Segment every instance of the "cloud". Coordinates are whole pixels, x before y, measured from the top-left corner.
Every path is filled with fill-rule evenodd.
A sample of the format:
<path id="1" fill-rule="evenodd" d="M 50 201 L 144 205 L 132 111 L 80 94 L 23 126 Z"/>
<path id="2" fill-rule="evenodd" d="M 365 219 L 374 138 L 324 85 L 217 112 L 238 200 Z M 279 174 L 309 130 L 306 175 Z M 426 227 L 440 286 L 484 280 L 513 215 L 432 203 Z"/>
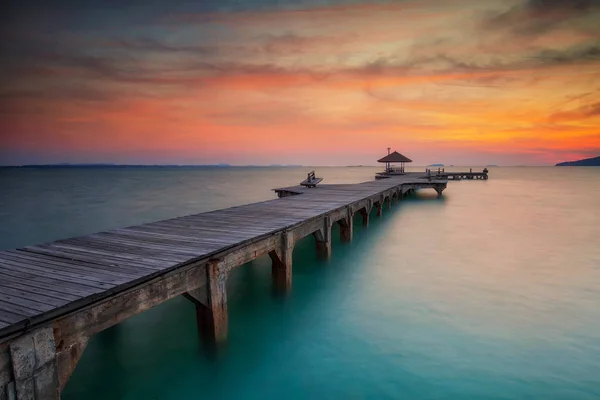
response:
<path id="1" fill-rule="evenodd" d="M 600 116 L 600 101 L 582 105 L 581 106 L 570 111 L 562 111 L 551 114 L 548 118 L 548 122 L 554 123 L 574 121 L 580 121 L 585 119 L 592 118 Z"/>
<path id="2" fill-rule="evenodd" d="M 264 39 L 264 44 L 261 46 L 262 50 L 271 55 L 281 55 L 296 54 L 322 52 L 330 51 L 333 48 L 345 45 L 351 43 L 358 38 L 358 35 L 352 34 L 341 37 L 336 37 L 321 35 L 316 35 L 310 36 L 304 35 L 300 35 L 293 33 L 288 33 L 280 35 L 266 35 L 258 39 Z"/>
<path id="3" fill-rule="evenodd" d="M 561 50 L 544 50 L 535 56 L 539 61 L 545 64 L 552 64 L 556 65 L 565 64 L 569 64 L 587 62 L 596 62 L 600 61 L 600 43 L 583 46 L 578 46 L 573 48 Z"/>
<path id="4" fill-rule="evenodd" d="M 514 6 L 507 10 L 500 13 L 488 14 L 487 18 L 483 19 L 480 29 L 492 28 L 499 29 L 507 29 L 513 34 L 519 36 L 536 36 L 544 34 L 564 25 L 568 21 L 586 16 L 597 11 L 600 6 L 600 0 L 529 0 Z"/>
<path id="5" fill-rule="evenodd" d="M 204 56 L 209 55 L 213 56 L 221 54 L 224 52 L 222 46 L 212 45 L 196 45 L 174 44 L 164 42 L 154 38 L 147 37 L 145 38 L 123 38 L 107 42 L 106 45 L 108 48 L 125 50 L 126 51 L 161 53 L 188 53 L 193 55 Z"/>
<path id="6" fill-rule="evenodd" d="M 559 10 L 563 10 L 579 12 L 585 12 L 594 7 L 600 6 L 600 0 L 531 0 L 527 0 L 525 4 L 525 8 L 530 10 L 537 11 Z"/>

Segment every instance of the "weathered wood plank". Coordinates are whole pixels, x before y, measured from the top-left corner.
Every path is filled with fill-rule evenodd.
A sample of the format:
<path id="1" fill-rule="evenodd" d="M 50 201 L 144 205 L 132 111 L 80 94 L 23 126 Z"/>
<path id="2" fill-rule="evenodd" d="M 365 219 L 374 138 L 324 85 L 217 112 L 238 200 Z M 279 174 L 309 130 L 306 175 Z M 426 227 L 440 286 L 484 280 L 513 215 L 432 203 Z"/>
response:
<path id="1" fill-rule="evenodd" d="M 84 238 L 69 240 L 69 242 L 57 242 L 47 245 L 51 248 L 73 250 L 91 254 L 96 254 L 100 256 L 117 257 L 132 260 L 140 260 L 157 262 L 161 262 L 163 266 L 178 263 L 190 257 L 185 255 L 176 255 L 172 253 L 167 254 L 154 251 L 150 249 L 140 249 L 128 248 L 114 244 L 112 247 L 108 244 L 96 241 L 84 237 Z"/>
<path id="2" fill-rule="evenodd" d="M 10 303 L 0 300 L 0 310 L 2 310 L 16 314 L 24 316 L 28 318 L 34 315 L 39 314 L 39 312 L 35 310 L 21 305 Z"/>
<path id="3" fill-rule="evenodd" d="M 112 232 L 106 232 L 95 235 L 94 238 L 100 241 L 106 242 L 107 244 L 114 243 L 121 243 L 128 247 L 133 247 L 146 248 L 161 252 L 173 253 L 175 255 L 187 255 L 191 258 L 198 256 L 200 254 L 204 254 L 207 249 L 202 247 L 201 243 L 197 240 L 190 241 L 161 239 L 144 236 L 140 233 L 136 235 L 128 235 Z"/>
<path id="4" fill-rule="evenodd" d="M 53 308 L 60 307 L 72 301 L 78 299 L 75 297 L 69 300 L 64 300 L 53 297 L 40 294 L 30 290 L 24 290 L 18 285 L 11 285 L 11 283 L 2 281 L 0 284 L 0 294 L 5 295 L 17 296 L 26 299 L 52 306 Z"/>
<path id="5" fill-rule="evenodd" d="M 21 290 L 28 293 L 37 294 L 49 297 L 55 298 L 55 299 L 67 302 L 75 301 L 81 298 L 83 296 L 65 293 L 64 291 L 58 291 L 54 288 L 49 288 L 43 284 L 39 284 L 36 282 L 24 282 L 19 278 L 17 278 L 10 276 L 0 274 L 0 281 L 3 287 L 10 285 L 10 288 L 17 290 Z"/>
<path id="6" fill-rule="evenodd" d="M 0 264 L 0 271 L 7 273 L 10 271 L 20 272 L 28 274 L 31 276 L 49 278 L 56 282 L 56 284 L 60 284 L 63 282 L 71 282 L 78 285 L 102 289 L 109 289 L 116 284 L 112 284 L 94 281 L 86 278 L 65 276 L 56 274 L 48 270 L 44 270 L 43 268 L 35 269 L 34 268 L 22 265 L 15 265 L 3 260 Z"/>
<path id="7" fill-rule="evenodd" d="M 0 279 L 8 281 L 10 277 L 17 282 L 46 289 L 63 292 L 82 297 L 103 291 L 102 289 L 60 281 L 43 277 L 39 277 L 31 274 L 2 269 L 0 272 Z"/>
<path id="8" fill-rule="evenodd" d="M 25 316 L 11 312 L 0 309 L 0 322 L 2 322 L 8 325 L 10 325 L 24 320 L 28 318 Z"/>
<path id="9" fill-rule="evenodd" d="M 13 269 L 28 272 L 42 276 L 56 277 L 57 279 L 61 279 L 78 282 L 95 284 L 93 283 L 99 283 L 117 284 L 126 282 L 132 279 L 116 276 L 104 275 L 100 276 L 96 273 L 87 272 L 83 270 L 79 272 L 73 272 L 65 271 L 55 268 L 50 265 L 40 266 L 30 262 L 24 263 L 17 261 L 9 260 L 5 258 L 0 258 L 0 268 L 5 267 L 9 269 Z"/>
<path id="10" fill-rule="evenodd" d="M 71 260 L 88 261 L 96 261 L 117 266 L 123 265 L 130 266 L 134 266 L 141 269 L 146 269 L 150 273 L 153 271 L 161 270 L 164 268 L 164 264 L 156 261 L 139 258 L 134 259 L 102 255 L 63 247 L 59 248 L 50 247 L 46 245 L 39 245 L 37 246 L 29 246 L 20 250 L 32 253 L 37 253 L 52 256 L 70 258 Z"/>
<path id="11" fill-rule="evenodd" d="M 13 259 L 20 259 L 27 260 L 38 265 L 51 265 L 51 266 L 69 271 L 82 271 L 96 272 L 100 274 L 106 274 L 134 278 L 140 277 L 140 270 L 136 268 L 95 263 L 86 261 L 77 261 L 35 253 L 34 254 L 19 250 L 1 252 L 3 258 L 6 257 Z"/>
<path id="12" fill-rule="evenodd" d="M 46 304 L 44 303 L 40 303 L 31 299 L 24 298 L 17 296 L 9 294 L 2 290 L 2 287 L 0 287 L 0 302 L 14 304 L 18 306 L 22 306 L 39 312 L 43 312 L 51 310 L 55 308 L 53 305 Z"/>

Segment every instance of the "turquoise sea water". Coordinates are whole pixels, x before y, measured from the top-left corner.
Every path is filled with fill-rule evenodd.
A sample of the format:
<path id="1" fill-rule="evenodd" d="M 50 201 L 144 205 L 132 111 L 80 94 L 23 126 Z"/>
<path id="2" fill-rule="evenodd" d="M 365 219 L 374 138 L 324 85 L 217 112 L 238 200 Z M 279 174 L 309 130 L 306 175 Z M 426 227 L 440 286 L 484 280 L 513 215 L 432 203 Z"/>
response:
<path id="1" fill-rule="evenodd" d="M 341 243 L 335 233 L 331 260 L 318 260 L 311 237 L 297 244 L 294 253 L 293 291 L 285 298 L 272 296 L 269 258 L 261 258 L 234 271 L 228 280 L 229 340 L 217 353 L 207 351 L 198 341 L 193 304 L 182 298 L 173 299 L 94 336 L 63 393 L 63 399 L 405 399 L 600 399 L 600 168 L 491 168 L 490 180 L 450 182 L 442 200 L 425 191 L 395 206 L 381 218 L 373 218 L 368 230 L 356 224 L 353 243 Z M 308 168 L 259 168 L 255 169 L 83 169 L 0 170 L 0 248 L 10 248 L 139 223 L 274 198 L 271 188 L 300 182 Z M 327 183 L 347 183 L 370 180 L 376 168 L 316 168 Z"/>

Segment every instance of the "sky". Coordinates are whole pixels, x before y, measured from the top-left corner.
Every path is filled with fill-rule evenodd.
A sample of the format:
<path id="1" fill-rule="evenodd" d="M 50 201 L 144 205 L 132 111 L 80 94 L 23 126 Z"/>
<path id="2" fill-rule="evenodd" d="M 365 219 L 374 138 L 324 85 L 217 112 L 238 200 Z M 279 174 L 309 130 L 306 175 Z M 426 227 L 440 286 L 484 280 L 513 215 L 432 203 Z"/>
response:
<path id="1" fill-rule="evenodd" d="M 416 165 L 439 163 L 461 165 L 543 165 L 600 155 L 600 0 L 408 0 L 386 1 L 262 0 L 23 0 L 9 4 L 0 17 L 0 165 L 59 163 L 178 164 L 235 164 L 372 165 L 391 148 L 413 159 Z"/>

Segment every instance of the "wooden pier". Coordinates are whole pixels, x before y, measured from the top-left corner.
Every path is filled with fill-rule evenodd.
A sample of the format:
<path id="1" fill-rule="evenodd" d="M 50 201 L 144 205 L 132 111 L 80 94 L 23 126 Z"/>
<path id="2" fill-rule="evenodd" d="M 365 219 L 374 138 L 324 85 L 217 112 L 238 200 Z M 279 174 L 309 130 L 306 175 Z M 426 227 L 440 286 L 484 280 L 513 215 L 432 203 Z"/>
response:
<path id="1" fill-rule="evenodd" d="M 440 197 L 448 182 L 444 179 L 425 179 L 425 174 L 410 173 L 385 180 L 343 185 L 320 185 L 310 188 L 299 186 L 276 189 L 277 199 L 93 234 L 19 249 L 0 252 L 0 399 L 58 399 L 91 337 L 96 333 L 181 294 L 195 304 L 199 335 L 218 342 L 227 339 L 228 323 L 226 284 L 229 273 L 235 268 L 267 254 L 271 257 L 273 282 L 280 291 L 288 290 L 292 284 L 292 253 L 295 243 L 309 235 L 315 235 L 318 250 L 325 258 L 331 254 L 331 227 L 339 223 L 342 240 L 352 240 L 354 214 L 360 213 L 363 225 L 368 225 L 370 212 L 375 207 L 378 217 L 384 213 L 384 207 L 418 189 L 434 189 Z"/>
<path id="2" fill-rule="evenodd" d="M 473 172 L 472 170 L 468 172 L 445 172 L 439 169 L 437 170 L 431 170 L 430 174 L 426 176 L 432 179 L 455 180 L 461 180 L 465 179 L 470 180 L 476 179 L 477 180 L 488 180 L 488 172 L 487 168 L 480 172 Z"/>

